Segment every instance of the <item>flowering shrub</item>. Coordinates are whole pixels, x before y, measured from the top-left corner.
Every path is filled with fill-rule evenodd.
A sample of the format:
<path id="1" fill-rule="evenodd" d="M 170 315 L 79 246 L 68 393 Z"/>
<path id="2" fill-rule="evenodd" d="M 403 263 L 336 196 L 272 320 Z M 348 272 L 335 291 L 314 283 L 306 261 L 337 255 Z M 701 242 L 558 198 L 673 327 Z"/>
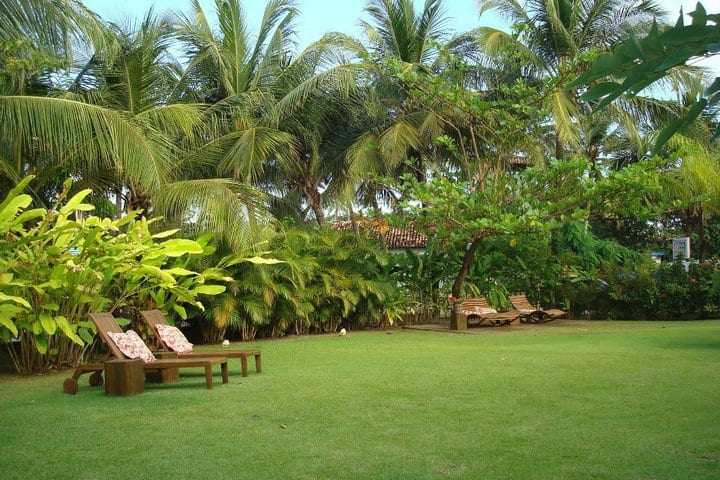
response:
<path id="1" fill-rule="evenodd" d="M 637 264 L 630 270 L 614 269 L 606 273 L 607 288 L 595 288 L 595 297 L 577 295 L 579 291 L 566 291 L 561 294 L 570 300 L 571 304 L 582 303 L 585 309 L 593 311 L 594 316 L 601 318 L 630 319 L 687 319 L 704 318 L 717 313 L 720 309 L 720 270 L 715 263 L 691 264 L 687 272 L 681 263 L 669 263 L 659 266 L 649 263 Z"/>

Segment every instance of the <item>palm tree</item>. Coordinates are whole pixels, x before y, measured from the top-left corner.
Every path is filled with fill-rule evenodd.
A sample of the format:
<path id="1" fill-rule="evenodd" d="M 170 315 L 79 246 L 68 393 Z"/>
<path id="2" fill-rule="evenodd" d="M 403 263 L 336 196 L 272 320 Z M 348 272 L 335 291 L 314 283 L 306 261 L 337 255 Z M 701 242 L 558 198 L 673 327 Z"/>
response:
<path id="1" fill-rule="evenodd" d="M 208 111 L 218 126 L 218 135 L 192 153 L 192 157 L 202 157 L 208 167 L 216 170 L 218 174 L 263 188 L 270 196 L 270 203 L 278 207 L 280 197 L 296 201 L 296 211 L 307 205 L 320 225 L 324 220 L 324 198 L 335 194 L 338 188 L 329 184 L 340 184 L 345 170 L 344 160 L 329 133 L 339 133 L 331 126 L 347 116 L 347 104 L 337 99 L 348 99 L 355 87 L 355 77 L 345 69 L 327 64 L 328 46 L 315 45 L 293 59 L 289 52 L 293 42 L 293 22 L 296 12 L 293 2 L 285 0 L 273 0 L 267 4 L 257 37 L 253 39 L 248 33 L 243 11 L 237 0 L 216 0 L 221 35 L 214 35 L 201 8 L 195 1 L 195 19 L 184 17 L 181 22 L 181 38 L 188 46 L 191 62 L 183 78 L 184 83 L 202 85 L 199 93 L 205 100 L 214 102 Z"/>
<path id="2" fill-rule="evenodd" d="M 29 173 L 47 173 L 45 166 L 56 163 L 63 150 L 72 148 L 76 142 L 67 135 L 54 136 L 51 132 L 62 129 L 66 135 L 75 129 L 72 136 L 92 130 L 102 132 L 94 146 L 95 154 L 108 154 L 109 146 L 101 141 L 112 130 L 119 132 L 125 128 L 111 112 L 88 110 L 79 105 L 47 98 L 63 74 L 74 62 L 79 47 L 106 46 L 101 21 L 78 1 L 70 0 L 51 2 L 40 0 L 10 0 L 0 5 L 0 117 L 4 118 L 0 130 L 0 196 Z M 88 148 L 73 153 L 81 160 L 90 158 Z M 94 127 L 82 122 L 78 115 L 90 116 L 96 122 Z M 43 176 L 34 182 L 36 192 L 40 190 L 37 185 L 42 183 Z M 47 182 L 58 184 L 54 178 Z"/>
<path id="3" fill-rule="evenodd" d="M 369 0 L 365 10 L 373 19 L 374 23 L 362 22 L 364 29 L 372 50 L 384 59 L 393 59 L 421 69 L 430 66 L 437 57 L 438 51 L 434 42 L 441 40 L 445 36 L 447 20 L 441 0 L 426 0 L 422 10 L 419 14 L 415 12 L 414 2 L 410 0 Z"/>
<path id="4" fill-rule="evenodd" d="M 530 0 L 522 3 L 515 0 L 479 0 L 481 13 L 495 8 L 512 23 L 520 26 L 519 35 L 513 35 L 492 27 L 481 27 L 472 32 L 481 52 L 503 64 L 510 54 L 516 58 L 515 64 L 522 75 L 537 79 L 551 86 L 546 97 L 545 106 L 551 114 L 554 126 L 554 157 L 563 158 L 567 147 L 578 148 L 582 142 L 577 123 L 582 121 L 583 115 L 589 112 L 589 107 L 580 102 L 576 91 L 565 91 L 564 85 L 579 74 L 586 64 L 583 56 L 599 50 L 604 50 L 627 36 L 630 32 L 647 28 L 652 20 L 663 16 L 664 12 L 656 2 L 648 0 L 634 0 L 630 2 L 618 0 Z M 587 126 L 586 131 L 596 127 Z"/>
<path id="5" fill-rule="evenodd" d="M 427 147 L 441 131 L 437 118 L 429 112 L 419 111 L 407 104 L 406 94 L 393 76 L 388 76 L 388 68 L 420 74 L 430 74 L 435 66 L 439 53 L 438 44 L 446 35 L 445 27 L 447 22 L 441 0 L 426 0 L 421 11 L 417 13 L 413 0 L 369 0 L 365 10 L 372 20 L 363 22 L 367 44 L 339 33 L 327 34 L 317 45 L 341 47 L 357 60 L 340 67 L 352 72 L 357 78 L 359 102 L 364 108 L 355 110 L 356 125 L 359 130 L 353 143 L 347 150 L 348 176 L 357 187 L 360 202 L 371 205 L 379 212 L 379 201 L 386 203 L 395 198 L 392 191 L 372 180 L 369 171 L 385 176 L 397 175 L 409 171 L 419 178 L 426 176 Z M 405 162 L 409 157 L 413 162 Z"/>

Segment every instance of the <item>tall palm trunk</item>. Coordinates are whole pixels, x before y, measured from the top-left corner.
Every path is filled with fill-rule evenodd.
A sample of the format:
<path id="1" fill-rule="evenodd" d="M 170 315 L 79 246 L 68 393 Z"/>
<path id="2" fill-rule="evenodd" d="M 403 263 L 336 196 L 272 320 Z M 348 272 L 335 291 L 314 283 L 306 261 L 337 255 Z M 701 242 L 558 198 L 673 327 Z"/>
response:
<path id="1" fill-rule="evenodd" d="M 562 139 L 558 130 L 556 130 L 555 135 L 555 158 L 558 160 L 562 160 L 564 156 L 564 143 Z"/>
<path id="2" fill-rule="evenodd" d="M 325 224 L 325 215 L 323 210 L 322 199 L 322 195 L 315 186 L 305 188 L 305 196 L 315 216 L 318 226 L 323 227 Z"/>

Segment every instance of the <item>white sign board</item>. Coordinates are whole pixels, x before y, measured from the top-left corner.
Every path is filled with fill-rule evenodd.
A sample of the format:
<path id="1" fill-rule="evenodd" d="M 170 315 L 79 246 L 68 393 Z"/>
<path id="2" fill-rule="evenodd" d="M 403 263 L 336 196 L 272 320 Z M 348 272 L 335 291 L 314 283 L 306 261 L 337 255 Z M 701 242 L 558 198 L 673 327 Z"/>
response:
<path id="1" fill-rule="evenodd" d="M 690 237 L 677 237 L 672 239 L 673 260 L 685 260 L 690 258 Z"/>

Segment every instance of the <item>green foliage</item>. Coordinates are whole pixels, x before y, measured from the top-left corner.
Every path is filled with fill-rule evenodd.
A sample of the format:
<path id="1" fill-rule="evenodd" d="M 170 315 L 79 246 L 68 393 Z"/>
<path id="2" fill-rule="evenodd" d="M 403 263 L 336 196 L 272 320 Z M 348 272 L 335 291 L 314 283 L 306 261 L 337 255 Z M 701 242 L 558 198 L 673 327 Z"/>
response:
<path id="1" fill-rule="evenodd" d="M 386 254 L 376 242 L 349 232 L 337 232 L 327 229 L 305 231 L 295 228 L 288 228 L 271 241 L 269 251 L 250 258 L 235 254 L 227 257 L 220 263 L 235 279 L 229 286 L 227 293 L 217 296 L 207 314 L 214 317 L 203 320 L 205 340 L 222 338 L 225 329 L 239 330 L 244 340 L 252 340 L 256 335 L 274 337 L 290 333 L 333 332 L 342 325 L 348 329 L 391 324 L 399 319 L 407 306 L 404 293 L 391 278 L 391 268 Z"/>
<path id="2" fill-rule="evenodd" d="M 691 25 L 685 25 L 682 11 L 675 25 L 661 30 L 656 23 L 647 35 L 641 38 L 634 36 L 615 48 L 612 53 L 601 55 L 586 72 L 569 84 L 567 88 L 576 88 L 607 77 L 612 77 L 618 79 L 593 84 L 582 97 L 587 100 L 600 100 L 594 108 L 599 109 L 626 93 L 635 95 L 645 88 L 666 75 L 669 70 L 691 59 L 720 53 L 720 14 L 708 14 L 701 3 L 697 3 L 696 10 L 689 15 L 693 18 Z M 720 76 L 706 89 L 705 97 L 695 102 L 687 113 L 670 124 L 661 132 L 656 142 L 657 151 L 674 133 L 685 128 L 703 112 L 720 102 Z M 720 135 L 720 127 L 715 135 Z"/>
<path id="3" fill-rule="evenodd" d="M 647 195 L 660 189 L 655 173 L 656 163 L 650 162 L 634 165 L 596 181 L 591 180 L 587 174 L 589 165 L 580 160 L 553 163 L 546 168 L 529 168 L 519 174 L 498 174 L 487 178 L 486 188 L 478 188 L 472 183 L 441 177 L 434 178 L 427 182 L 419 182 L 413 179 L 408 180 L 404 208 L 411 218 L 418 219 L 418 226 L 437 238 L 444 246 L 463 252 L 451 294 L 460 298 L 467 275 L 471 270 L 477 249 L 489 238 L 506 237 L 508 242 L 518 242 L 520 235 L 533 233 L 547 235 L 572 221 L 585 220 L 594 216 L 626 216 L 643 217 L 662 207 L 647 204 Z"/>
<path id="4" fill-rule="evenodd" d="M 26 373 L 59 365 L 73 365 L 81 361 L 86 348 L 92 342 L 94 326 L 84 318 L 89 311 L 114 311 L 132 304 L 140 297 L 151 296 L 161 308 L 179 308 L 179 302 L 202 308 L 197 296 L 216 293 L 220 288 L 204 284 L 218 277 L 179 268 L 178 259 L 203 252 L 203 247 L 195 241 L 186 239 L 168 239 L 175 231 L 152 233 L 150 227 L 155 220 L 146 220 L 135 212 L 116 220 L 85 215 L 94 208 L 84 201 L 91 191 L 84 190 L 67 199 L 66 194 L 70 186 L 69 180 L 51 210 L 26 208 L 32 203 L 29 195 L 20 193 L 30 181 L 30 176 L 20 183 L 0 205 L 0 235 L 4 238 L 0 248 L 0 338 L 5 343 L 18 339 L 20 345 L 9 344 L 9 351 L 19 372 Z"/>
<path id="5" fill-rule="evenodd" d="M 720 310 L 720 290 L 717 285 L 720 278 L 718 266 L 713 263 L 691 264 L 688 272 L 681 263 L 665 263 L 659 266 L 645 256 L 626 263 L 609 265 L 597 274 L 598 280 L 576 278 L 569 282 L 560 284 L 553 290 L 556 297 L 567 303 L 574 316 L 589 316 L 593 318 L 626 320 L 633 319 L 655 320 L 666 319 L 672 320 L 706 318 L 716 315 Z"/>

